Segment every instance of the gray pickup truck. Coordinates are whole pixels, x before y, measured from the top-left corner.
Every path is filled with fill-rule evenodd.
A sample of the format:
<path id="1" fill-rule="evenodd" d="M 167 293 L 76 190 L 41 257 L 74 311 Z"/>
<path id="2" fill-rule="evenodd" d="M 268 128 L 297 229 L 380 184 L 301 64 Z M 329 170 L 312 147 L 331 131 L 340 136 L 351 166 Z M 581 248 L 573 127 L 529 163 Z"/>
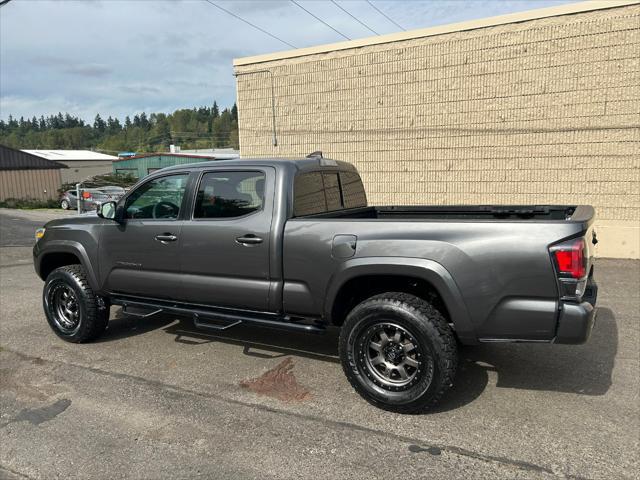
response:
<path id="1" fill-rule="evenodd" d="M 458 343 L 502 342 L 585 343 L 594 323 L 597 288 L 593 280 L 594 209 L 589 206 L 368 206 L 362 180 L 353 165 L 323 158 L 318 152 L 302 160 L 250 159 L 199 163 L 166 168 L 144 178 L 119 201 L 101 204 L 95 217 L 67 218 L 49 222 L 39 231 L 33 252 L 36 271 L 44 281 L 43 305 L 48 322 L 56 334 L 71 343 L 96 339 L 107 328 L 110 305 L 122 305 L 123 311 L 142 316 L 163 312 L 191 317 L 196 327 L 221 330 L 242 324 L 318 334 L 331 326 L 341 327 L 339 351 L 345 374 L 357 392 L 374 405 L 397 412 L 418 412 L 434 406 L 455 380 Z"/>

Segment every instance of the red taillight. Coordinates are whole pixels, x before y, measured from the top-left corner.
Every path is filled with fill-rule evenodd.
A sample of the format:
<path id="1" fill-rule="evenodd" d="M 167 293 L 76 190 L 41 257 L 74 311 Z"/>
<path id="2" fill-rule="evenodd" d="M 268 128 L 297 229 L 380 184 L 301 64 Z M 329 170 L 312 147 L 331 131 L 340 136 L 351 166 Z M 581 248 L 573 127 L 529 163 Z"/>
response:
<path id="1" fill-rule="evenodd" d="M 574 278 L 581 278 L 585 276 L 586 268 L 584 254 L 585 243 L 583 238 L 576 239 L 569 244 L 565 246 L 564 244 L 559 246 L 553 251 L 558 269 L 560 274 L 567 274 Z"/>

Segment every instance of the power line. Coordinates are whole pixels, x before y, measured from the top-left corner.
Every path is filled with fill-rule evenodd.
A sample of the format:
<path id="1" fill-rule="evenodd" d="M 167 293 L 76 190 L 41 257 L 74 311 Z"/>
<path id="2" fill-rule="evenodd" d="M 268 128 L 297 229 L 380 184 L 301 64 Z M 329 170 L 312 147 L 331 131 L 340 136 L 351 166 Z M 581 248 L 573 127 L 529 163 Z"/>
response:
<path id="1" fill-rule="evenodd" d="M 11 0 L 1 0 L 0 3 L 0 7 L 2 7 L 8 4 Z"/>
<path id="2" fill-rule="evenodd" d="M 399 28 L 404 31 L 406 31 L 406 29 L 404 28 L 388 16 L 382 11 L 373 4 L 370 0 L 366 0 L 366 1 L 369 5 L 383 16 L 388 20 Z"/>
<path id="3" fill-rule="evenodd" d="M 326 22 L 308 10 L 306 9 L 296 1 L 294 0 L 290 0 L 293 4 L 297 6 L 311 16 L 322 23 L 329 28 L 340 35 L 344 38 L 348 40 L 352 40 L 348 36 L 344 34 Z"/>
<path id="4" fill-rule="evenodd" d="M 234 13 L 224 8 L 210 0 L 203 0 L 211 5 L 226 13 L 258 30 L 267 35 L 293 48 L 299 48 L 294 45 L 280 38 L 273 34 L 254 24 Z"/>
<path id="5" fill-rule="evenodd" d="M 337 3 L 335 0 L 331 0 L 331 2 L 348 15 L 366 28 L 373 33 L 377 35 L 381 35 L 379 33 L 374 30 L 362 21 L 348 11 Z"/>

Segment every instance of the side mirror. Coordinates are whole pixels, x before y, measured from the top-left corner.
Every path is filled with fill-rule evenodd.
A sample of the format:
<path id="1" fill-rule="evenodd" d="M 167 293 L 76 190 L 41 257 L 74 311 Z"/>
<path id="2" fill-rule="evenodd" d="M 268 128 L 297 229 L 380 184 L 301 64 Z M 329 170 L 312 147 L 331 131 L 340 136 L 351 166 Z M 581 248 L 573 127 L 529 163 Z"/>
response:
<path id="1" fill-rule="evenodd" d="M 117 204 L 113 201 L 109 201 L 102 204 L 98 205 L 96 210 L 99 217 L 106 219 L 110 219 L 114 220 L 116 216 L 116 208 Z"/>

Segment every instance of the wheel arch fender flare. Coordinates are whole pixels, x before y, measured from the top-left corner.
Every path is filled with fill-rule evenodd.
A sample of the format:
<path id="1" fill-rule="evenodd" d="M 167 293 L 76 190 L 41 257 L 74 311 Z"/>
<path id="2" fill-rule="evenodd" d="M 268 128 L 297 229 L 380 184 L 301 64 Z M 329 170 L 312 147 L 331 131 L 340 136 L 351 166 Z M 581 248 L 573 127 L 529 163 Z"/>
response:
<path id="1" fill-rule="evenodd" d="M 441 297 L 448 311 L 458 337 L 466 343 L 477 343 L 477 337 L 462 295 L 455 281 L 447 269 L 439 263 L 429 259 L 402 257 L 364 257 L 349 260 L 343 263 L 330 280 L 326 293 L 323 311 L 325 317 L 331 322 L 332 310 L 338 294 L 343 286 L 349 281 L 361 276 L 382 275 L 392 275 L 413 277 L 421 279 L 432 285 Z"/>
<path id="2" fill-rule="evenodd" d="M 38 252 L 35 258 L 36 270 L 39 276 L 44 280 L 46 280 L 41 273 L 42 261 L 51 255 L 61 254 L 72 254 L 78 258 L 87 275 L 87 280 L 92 289 L 96 292 L 100 290 L 99 285 L 98 278 L 85 248 L 81 243 L 70 240 L 52 240 L 47 242 L 46 247 Z"/>

